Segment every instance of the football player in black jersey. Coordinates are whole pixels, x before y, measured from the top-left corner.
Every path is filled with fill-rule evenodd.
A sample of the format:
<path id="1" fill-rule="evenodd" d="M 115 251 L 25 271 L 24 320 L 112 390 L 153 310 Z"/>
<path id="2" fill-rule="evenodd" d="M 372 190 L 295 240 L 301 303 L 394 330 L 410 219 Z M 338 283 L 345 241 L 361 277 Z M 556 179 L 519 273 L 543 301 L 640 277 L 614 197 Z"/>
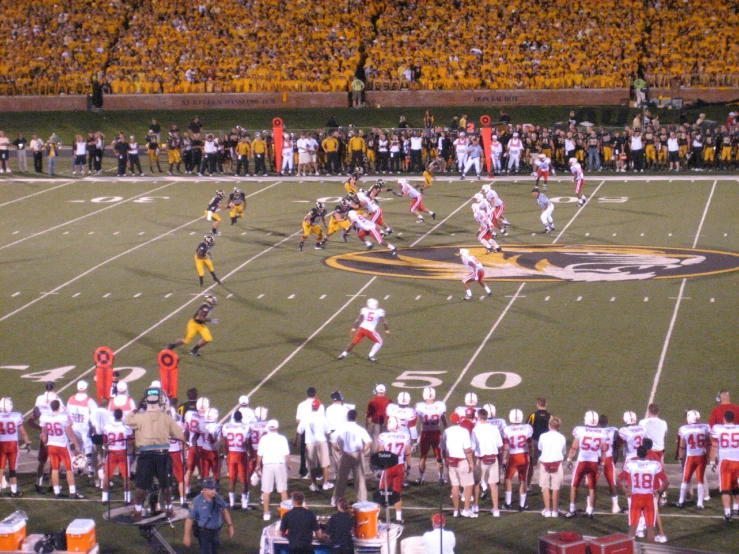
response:
<path id="1" fill-rule="evenodd" d="M 213 221 L 211 233 L 216 236 L 220 236 L 222 234 L 217 230 L 221 220 L 217 213 L 219 210 L 227 208 L 221 203 L 226 193 L 220 189 L 216 191 L 215 196 L 210 200 L 204 213 L 208 221 Z"/>
<path id="2" fill-rule="evenodd" d="M 299 249 L 302 252 L 305 240 L 310 236 L 311 232 L 315 234 L 317 238 L 315 249 L 323 249 L 323 231 L 318 223 L 322 223 L 323 227 L 327 228 L 325 205 L 321 202 L 317 202 L 315 206 L 304 218 L 302 223 L 303 233 L 300 240 Z"/>
<path id="3" fill-rule="evenodd" d="M 238 218 L 243 218 L 244 211 L 246 204 L 246 197 L 243 191 L 239 187 L 235 187 L 233 192 L 229 196 L 228 206 L 230 210 L 231 225 L 236 224 Z"/>
<path id="4" fill-rule="evenodd" d="M 188 344 L 198 333 L 202 339 L 188 352 L 195 356 L 200 356 L 199 350 L 213 340 L 212 336 L 206 325 L 208 323 L 218 324 L 218 320 L 214 318 L 210 317 L 217 301 L 216 297 L 212 295 L 206 295 L 203 302 L 187 325 L 186 330 L 185 337 L 167 345 L 168 349 L 172 350 L 183 344 Z"/>
<path id="5" fill-rule="evenodd" d="M 336 206 L 330 217 L 327 232 L 320 245 L 324 246 L 330 236 L 339 230 L 342 230 L 342 238 L 344 242 L 348 242 L 348 235 L 351 224 L 348 218 L 348 212 L 351 208 L 347 199 L 342 199 Z"/>
<path id="6" fill-rule="evenodd" d="M 195 262 L 196 268 L 199 278 L 200 286 L 203 287 L 204 267 L 208 269 L 213 278 L 216 283 L 221 284 L 214 271 L 212 260 L 211 250 L 214 246 L 215 242 L 214 238 L 210 235 L 206 235 L 203 240 L 198 246 L 195 252 Z"/>

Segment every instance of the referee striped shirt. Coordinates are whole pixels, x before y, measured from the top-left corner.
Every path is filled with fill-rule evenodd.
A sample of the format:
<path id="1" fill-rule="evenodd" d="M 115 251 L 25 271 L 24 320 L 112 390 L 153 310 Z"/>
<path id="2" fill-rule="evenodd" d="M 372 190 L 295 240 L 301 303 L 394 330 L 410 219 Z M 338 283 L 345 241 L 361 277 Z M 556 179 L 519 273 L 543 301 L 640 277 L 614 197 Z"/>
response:
<path id="1" fill-rule="evenodd" d="M 539 193 L 539 194 L 536 200 L 539 206 L 542 210 L 546 209 L 548 204 L 549 204 L 549 199 L 543 193 Z"/>

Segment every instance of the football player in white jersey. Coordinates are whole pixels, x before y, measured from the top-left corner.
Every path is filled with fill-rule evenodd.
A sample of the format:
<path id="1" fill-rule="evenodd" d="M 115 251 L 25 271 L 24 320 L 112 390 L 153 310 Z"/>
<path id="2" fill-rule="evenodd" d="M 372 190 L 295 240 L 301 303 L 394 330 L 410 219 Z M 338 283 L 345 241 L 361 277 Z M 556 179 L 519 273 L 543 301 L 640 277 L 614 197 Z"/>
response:
<path id="1" fill-rule="evenodd" d="M 459 406 L 455 408 L 454 412 L 462 419 L 464 418 L 468 408 L 472 408 L 477 411 L 478 398 L 475 392 L 469 392 L 465 394 L 464 401 L 464 406 Z"/>
<path id="2" fill-rule="evenodd" d="M 71 499 L 80 499 L 85 497 L 76 491 L 74 475 L 70 453 L 70 446 L 76 452 L 80 452 L 80 446 L 74 433 L 69 415 L 63 409 L 59 400 L 55 399 L 49 405 L 50 411 L 43 414 L 40 418 L 40 424 L 42 428 L 41 439 L 47 446 L 49 459 L 51 466 L 51 480 L 55 497 L 61 499 L 61 487 L 59 483 L 59 476 L 61 465 L 65 467 L 67 480 L 69 487 L 69 494 Z"/>
<path id="3" fill-rule="evenodd" d="M 535 186 L 538 187 L 539 186 L 539 182 L 542 177 L 544 181 L 542 189 L 547 191 L 547 186 L 551 165 L 551 159 L 544 154 L 540 153 L 537 158 L 535 162 L 536 170 L 536 182 Z"/>
<path id="4" fill-rule="evenodd" d="M 51 413 L 50 403 L 54 400 L 58 400 L 63 408 L 65 406 L 54 391 L 54 382 L 48 382 L 45 384 L 46 392 L 36 398 L 35 405 L 32 413 L 26 421 L 31 428 L 40 432 L 42 431 L 40 420 L 41 416 L 45 414 Z M 37 473 L 37 482 L 34 487 L 37 493 L 42 494 L 43 477 L 45 470 L 45 466 L 48 459 L 48 451 L 45 444 L 41 442 L 39 447 Z M 50 487 L 49 492 L 53 492 Z"/>
<path id="5" fill-rule="evenodd" d="M 497 135 L 493 135 L 491 142 L 490 152 L 492 163 L 493 171 L 494 175 L 499 175 L 501 171 L 501 163 L 503 151 L 503 145 L 498 139 Z"/>
<path id="6" fill-rule="evenodd" d="M 201 423 L 197 437 L 197 444 L 199 448 L 200 460 L 200 478 L 204 479 L 212 475 L 216 482 L 219 482 L 220 478 L 221 465 L 220 460 L 220 451 L 222 428 L 219 422 L 219 413 L 216 408 L 211 407 L 204 413 L 204 423 Z"/>
<path id="7" fill-rule="evenodd" d="M 725 520 L 730 523 L 733 509 L 733 513 L 739 513 L 739 428 L 736 424 L 734 413 L 727 409 L 724 415 L 724 423 L 714 425 L 711 431 L 712 443 L 709 457 L 712 471 L 717 471 L 717 458 L 719 462 L 720 485 L 719 489 L 722 496 Z M 731 504 L 733 495 L 733 508 Z"/>
<path id="8" fill-rule="evenodd" d="M 429 450 L 433 449 L 433 454 L 439 464 L 439 477 L 443 476 L 443 467 L 440 444 L 443 428 L 446 429 L 447 425 L 446 416 L 446 406 L 444 402 L 436 399 L 436 390 L 432 387 L 425 387 L 423 391 L 423 402 L 417 403 L 415 407 L 421 426 L 420 443 L 419 477 L 416 483 L 421 485 L 424 481 L 424 476 Z"/>
<path id="9" fill-rule="evenodd" d="M 526 480 L 533 450 L 533 427 L 527 423 L 523 423 L 523 412 L 519 409 L 512 409 L 509 415 L 509 424 L 503 430 L 502 437 L 504 442 L 502 456 L 505 475 L 505 501 L 504 508 L 512 510 L 512 480 L 514 475 L 518 473 L 519 483 L 519 512 L 528 509 L 526 502 L 527 494 Z"/>
<path id="10" fill-rule="evenodd" d="M 17 464 L 19 448 L 18 433 L 20 433 L 24 441 L 23 448 L 30 452 L 30 443 L 28 435 L 23 424 L 23 418 L 22 414 L 13 410 L 14 409 L 12 398 L 8 397 L 0 399 L 0 473 L 4 482 L 4 471 L 7 464 L 8 468 L 8 480 L 10 484 L 10 496 L 15 499 L 24 495 L 18 490 L 17 477 Z"/>
<path id="11" fill-rule="evenodd" d="M 457 139 L 454 140 L 453 145 L 455 149 L 457 159 L 458 167 L 459 172 L 462 173 L 466 164 L 467 160 L 467 154 L 469 145 L 469 141 L 464 131 L 460 131 Z"/>
<path id="12" fill-rule="evenodd" d="M 256 416 L 254 410 L 249 407 L 249 395 L 241 395 L 238 400 L 239 404 L 237 409 L 232 416 L 232 421 L 236 419 L 234 418 L 236 411 L 240 412 L 242 415 L 242 421 L 245 425 L 249 426 L 254 421 L 256 421 Z"/>
<path id="13" fill-rule="evenodd" d="M 496 234 L 493 228 L 492 209 L 483 198 L 482 194 L 477 193 L 475 198 L 478 202 L 472 204 L 473 215 L 479 226 L 477 237 L 479 242 L 486 247 L 486 254 L 493 252 L 499 252 L 501 249 L 494 238 Z"/>
<path id="14" fill-rule="evenodd" d="M 230 508 L 235 510 L 235 489 L 237 478 L 240 482 L 242 491 L 241 496 L 241 507 L 244 511 L 249 509 L 249 494 L 248 490 L 249 484 L 248 461 L 247 451 L 250 434 L 250 426 L 243 421 L 243 413 L 236 409 L 231 421 L 222 426 L 222 438 L 227 459 L 227 467 L 229 482 L 228 491 Z"/>
<path id="15" fill-rule="evenodd" d="M 596 495 L 596 484 L 600 462 L 608 449 L 608 445 L 603 429 L 597 427 L 599 419 L 597 412 L 591 410 L 586 412 L 584 420 L 584 426 L 575 427 L 573 431 L 574 439 L 567 457 L 567 461 L 572 472 L 572 482 L 570 494 L 570 508 L 564 517 L 571 518 L 576 517 L 576 503 L 577 491 L 582 479 L 586 477 L 589 493 L 587 501 L 586 513 L 588 517 L 593 518 Z M 577 461 L 573 470 L 572 457 L 577 452 Z"/>
<path id="16" fill-rule="evenodd" d="M 679 501 L 675 504 L 682 509 L 685 505 L 685 498 L 693 473 L 696 475 L 697 487 L 697 497 L 696 506 L 699 510 L 704 508 L 704 476 L 707 463 L 707 456 L 711 441 L 710 427 L 700 422 L 700 413 L 696 410 L 689 410 L 686 415 L 687 424 L 680 427 L 678 431 L 679 449 L 679 457 L 683 470 Z"/>
<path id="17" fill-rule="evenodd" d="M 643 440 L 646 436 L 646 429 L 642 426 L 638 424 L 638 418 L 634 411 L 628 411 L 623 414 L 623 420 L 626 426 L 619 428 L 619 433 L 620 443 L 623 447 L 623 464 L 630 458 L 636 455 L 636 449 L 641 445 Z"/>
<path id="18" fill-rule="evenodd" d="M 475 281 L 481 285 L 489 297 L 493 293 L 484 281 L 485 273 L 484 267 L 475 257 L 471 255 L 468 249 L 463 248 L 459 250 L 459 255 L 463 264 L 471 271 L 462 281 L 465 289 L 465 295 L 464 300 L 471 300 L 473 296 L 468 283 Z M 498 251 L 501 249 L 498 246 Z"/>
<path id="19" fill-rule="evenodd" d="M 119 408 L 113 412 L 113 421 L 106 423 L 103 428 L 103 438 L 107 454 L 105 459 L 103 485 L 102 502 L 109 502 L 109 486 L 117 467 L 123 480 L 124 496 L 124 502 L 130 503 L 131 499 L 128 452 L 133 450 L 130 440 L 133 435 L 133 431 L 122 423 L 123 413 Z"/>
<path id="20" fill-rule="evenodd" d="M 381 230 L 381 234 L 385 237 L 393 233 L 393 229 L 384 222 L 384 211 L 376 198 L 383 189 L 385 185 L 384 181 L 380 178 L 372 187 L 369 192 L 360 188 L 355 197 L 359 200 L 360 208 L 366 211 L 368 215 L 368 219 L 374 223 L 379 227 L 385 227 Z"/>
<path id="21" fill-rule="evenodd" d="M 185 484 L 185 493 L 188 497 L 191 492 L 190 483 L 195 467 L 199 466 L 200 462 L 200 449 L 197 443 L 197 436 L 200 432 L 201 427 L 205 424 L 205 415 L 210 406 L 210 400 L 206 397 L 201 397 L 197 399 L 195 411 L 191 410 L 186 412 L 184 419 L 185 436 L 189 444 L 187 454 L 187 465 L 184 478 Z"/>
<path id="22" fill-rule="evenodd" d="M 506 206 L 504 201 L 500 197 L 496 191 L 492 189 L 488 183 L 482 186 L 481 192 L 492 208 L 492 217 L 494 225 L 499 229 L 500 229 L 503 235 L 507 234 L 507 228 L 510 224 L 506 217 L 504 215 Z"/>
<path id="23" fill-rule="evenodd" d="M 403 524 L 402 511 L 402 500 L 400 496 L 403 486 L 405 474 L 410 470 L 411 464 L 410 458 L 411 450 L 411 441 L 410 436 L 402 430 L 401 424 L 395 417 L 389 416 L 387 423 L 387 432 L 383 432 L 378 437 L 379 451 L 390 451 L 398 456 L 398 463 L 394 466 L 385 470 L 382 475 L 379 486 L 380 489 L 388 489 L 393 491 L 398 494 L 398 501 L 394 505 L 396 513 L 396 521 Z"/>
<path id="24" fill-rule="evenodd" d="M 366 243 L 369 251 L 374 246 L 370 240 L 366 238 L 368 235 L 373 237 L 378 244 L 386 246 L 394 257 L 397 253 L 397 248 L 389 242 L 385 241 L 379 228 L 376 224 L 358 213 L 356 210 L 349 210 L 347 216 L 352 225 L 357 229 L 357 236 Z"/>
<path id="25" fill-rule="evenodd" d="M 94 414 L 97 408 L 97 403 L 87 394 L 88 384 L 84 379 L 77 382 L 77 393 L 69 398 L 67 404 L 67 410 L 72 421 L 72 426 L 79 443 L 87 459 L 88 465 L 88 473 L 93 476 L 92 459 L 92 441 L 90 436 L 92 415 Z"/>
<path id="26" fill-rule="evenodd" d="M 379 303 L 376 299 L 370 298 L 367 302 L 365 307 L 360 310 L 360 314 L 353 324 L 350 333 L 353 339 L 343 352 L 338 357 L 338 359 L 343 359 L 347 357 L 349 352 L 365 337 L 375 344 L 370 351 L 367 359 L 371 361 L 376 361 L 376 355 L 383 344 L 383 339 L 381 334 L 377 330 L 378 325 L 381 321 L 388 336 L 390 331 L 386 318 L 385 311 L 379 307 Z"/>
<path id="27" fill-rule="evenodd" d="M 587 202 L 588 198 L 582 192 L 584 185 L 584 175 L 583 170 L 576 158 L 570 158 L 569 163 L 570 169 L 573 175 L 573 180 L 575 184 L 575 190 L 578 201 L 578 206 L 581 207 Z"/>
<path id="28" fill-rule="evenodd" d="M 599 419 L 598 426 L 604 431 L 604 439 L 607 444 L 607 448 L 604 454 L 603 461 L 602 472 L 607 482 L 612 501 L 612 513 L 616 514 L 621 512 L 618 502 L 618 493 L 616 479 L 616 473 L 614 459 L 614 450 L 619 440 L 619 429 L 608 426 L 608 417 L 604 414 L 600 414 Z"/>
<path id="29" fill-rule="evenodd" d="M 429 213 L 434 221 L 436 217 L 436 212 L 426 209 L 423 203 L 423 196 L 422 192 L 413 187 L 406 179 L 399 179 L 398 184 L 400 188 L 400 192 L 392 191 L 396 196 L 407 197 L 411 198 L 411 204 L 409 210 L 411 213 L 417 216 L 417 223 L 421 223 L 425 220 L 421 213 Z"/>
<path id="30" fill-rule="evenodd" d="M 411 400 L 410 394 L 404 391 L 398 394 L 397 403 L 390 403 L 385 410 L 388 417 L 395 417 L 398 422 L 398 431 L 407 434 L 410 438 L 414 447 L 418 438 L 417 423 L 418 419 L 418 415 L 415 409 L 410 406 Z"/>

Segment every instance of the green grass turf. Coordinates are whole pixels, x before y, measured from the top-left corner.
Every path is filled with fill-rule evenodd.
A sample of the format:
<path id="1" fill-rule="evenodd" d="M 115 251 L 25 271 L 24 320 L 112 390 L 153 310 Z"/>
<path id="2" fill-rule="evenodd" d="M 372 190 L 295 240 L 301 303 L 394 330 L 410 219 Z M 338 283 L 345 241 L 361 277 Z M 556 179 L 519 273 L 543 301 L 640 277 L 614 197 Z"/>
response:
<path id="1" fill-rule="evenodd" d="M 37 112 L 25 112 L 0 114 L 0 127 L 12 138 L 20 131 L 28 136 L 35 131 L 45 138 L 55 131 L 68 146 L 76 134 L 99 130 L 104 132 L 111 140 L 114 133 L 121 131 L 127 136 L 134 133 L 142 142 L 152 118 L 157 118 L 164 131 L 174 122 L 184 130 L 196 114 L 207 130 L 228 130 L 237 125 L 253 130 L 271 130 L 272 119 L 277 116 L 282 117 L 288 130 L 323 128 L 331 115 L 335 116 L 337 123 L 344 126 L 352 124 L 358 127 L 395 127 L 401 114 L 406 116 L 410 126 L 421 127 L 426 108 L 420 107 L 353 110 L 349 108 L 335 109 L 294 109 L 258 110 L 158 111 L 49 112 L 40 117 Z M 578 121 L 589 121 L 600 125 L 622 127 L 630 124 L 638 110 L 623 106 L 590 107 L 568 106 L 544 107 L 513 107 L 506 108 L 514 123 L 528 123 L 548 125 L 567 120 L 571 109 L 575 110 Z M 479 117 L 486 113 L 496 122 L 500 107 L 438 107 L 430 110 L 435 116 L 437 125 L 448 126 L 454 115 L 468 114 L 468 121 L 479 127 Z M 684 110 L 688 121 L 695 121 L 700 113 L 706 113 L 708 119 L 724 123 L 728 111 L 724 106 L 710 105 Z M 662 123 L 678 123 L 678 111 L 656 110 Z"/>
<path id="2" fill-rule="evenodd" d="M 323 401 L 337 388 L 362 410 L 376 382 L 388 383 L 392 397 L 408 385 L 415 403 L 427 381 L 400 378 L 405 371 L 437 380 L 439 397 L 447 396 L 450 409 L 462 403 L 465 392 L 477 391 L 481 403 L 493 402 L 504 417 L 514 406 L 529 411 L 536 396 L 547 395 L 552 411 L 563 418 L 566 435 L 579 423 L 586 408 L 608 414 L 618 427 L 623 410 L 644 411 L 658 366 L 662 371 L 655 398 L 670 426 L 668 453 L 686 407 L 697 408 L 708 418 L 716 391 L 736 383 L 737 272 L 687 279 L 663 365 L 659 361 L 683 279 L 611 282 L 491 282 L 493 297 L 464 304 L 461 282 L 378 277 L 338 270 L 321 263 L 329 255 L 363 250 L 354 236 L 347 246 L 335 235 L 325 251 L 316 251 L 310 238 L 303 253 L 297 251 L 299 222 L 317 198 L 341 195 L 341 183 L 327 181 L 200 179 L 65 180 L 18 182 L 4 178 L 0 185 L 0 271 L 3 341 L 0 366 L 29 366 L 26 370 L 2 369 L 3 395 L 12 395 L 19 410 L 27 411 L 43 388 L 40 382 L 54 375 L 65 398 L 75 381 L 90 370 L 92 350 L 104 343 L 117 351 L 116 367 L 145 369 L 147 373 L 130 384 L 135 396 L 157 375 L 155 356 L 164 345 L 181 335 L 201 293 L 192 261 L 193 250 L 210 227 L 201 215 L 215 188 L 242 187 L 250 197 L 246 218 L 231 228 L 225 216 L 214 252 L 215 267 L 224 284 L 211 289 L 220 298 L 215 314 L 222 323 L 211 328 L 215 339 L 197 360 L 181 349 L 180 391 L 195 384 L 225 416 L 240 394 L 252 392 L 252 405 L 266 405 L 291 439 L 294 432 L 293 413 L 307 386 L 314 385 Z M 541 235 L 529 177 L 496 180 L 495 187 L 506 202 L 512 233 L 501 245 L 526 244 L 666 246 L 737 252 L 736 184 L 733 178 L 661 181 L 591 177 L 586 192 L 599 191 L 579 214 L 574 204 L 557 203 L 554 213 L 560 235 Z M 625 518 L 605 514 L 592 521 L 547 520 L 538 515 L 539 495 L 531 497 L 532 513 L 452 522 L 462 552 L 534 552 L 538 536 L 550 530 L 574 530 L 590 536 L 625 531 Z M 425 203 L 440 216 L 419 226 L 407 211 L 407 200 L 386 195 L 385 215 L 396 231 L 391 239 L 397 246 L 475 245 L 476 227 L 466 204 L 480 183 L 437 180 Z M 98 522 L 98 535 L 104 552 L 144 552 L 145 544 L 135 531 L 102 522 L 98 503 L 40 502 L 32 491 L 30 475 L 21 476 L 28 499 L 2 501 L 3 514 L 21 506 L 31 514 L 30 532 L 54 530 L 76 517 L 93 516 Z M 665 527 L 671 544 L 731 552 L 739 535 L 722 523 L 714 490 L 705 512 L 665 510 Z M 377 297 L 387 310 L 392 332 L 375 365 L 364 360 L 369 346 L 362 344 L 343 363 L 334 359 L 349 341 L 348 329 L 367 296 Z M 409 489 L 404 510 L 408 536 L 422 533 L 439 498 L 436 485 Z M 226 552 L 256 552 L 262 520 L 254 513 L 236 514 L 238 536 Z M 501 376 L 477 377 L 492 372 L 516 373 L 522 383 L 507 389 L 484 389 L 502 385 Z M 550 182 L 549 198 L 571 196 L 571 181 Z M 309 502 L 328 515 L 328 496 L 309 494 Z M 598 510 L 608 512 L 607 492 L 601 488 Z M 94 198 L 122 196 L 120 203 L 90 202 Z M 307 490 L 307 481 L 293 481 L 290 489 Z M 83 481 L 82 491 L 96 499 L 98 493 Z M 603 203 L 602 198 L 629 198 L 625 203 Z M 172 538 L 180 547 L 181 524 Z"/>

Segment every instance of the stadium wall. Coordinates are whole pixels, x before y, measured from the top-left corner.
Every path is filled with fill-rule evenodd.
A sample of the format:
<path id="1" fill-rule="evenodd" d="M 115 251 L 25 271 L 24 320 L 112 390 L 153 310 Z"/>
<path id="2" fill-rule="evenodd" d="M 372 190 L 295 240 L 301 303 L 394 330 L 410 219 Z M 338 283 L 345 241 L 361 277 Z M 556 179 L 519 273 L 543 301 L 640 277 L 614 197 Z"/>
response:
<path id="1" fill-rule="evenodd" d="M 629 97 L 628 89 L 587 89 L 527 90 L 428 91 L 368 91 L 366 95 L 368 104 L 373 107 L 405 107 L 420 106 L 429 107 L 452 106 L 557 106 L 618 105 L 625 104 Z M 105 95 L 104 110 L 176 110 L 239 109 L 313 108 L 335 108 L 348 107 L 348 95 L 344 93 L 240 93 L 224 94 L 199 94 Z M 86 96 L 11 96 L 0 98 L 0 112 L 43 111 L 78 111 L 88 109 Z M 698 100 L 710 103 L 732 102 L 739 100 L 739 88 L 679 89 L 678 95 L 671 89 L 651 89 L 649 98 L 666 97 L 681 97 L 687 105 Z"/>

